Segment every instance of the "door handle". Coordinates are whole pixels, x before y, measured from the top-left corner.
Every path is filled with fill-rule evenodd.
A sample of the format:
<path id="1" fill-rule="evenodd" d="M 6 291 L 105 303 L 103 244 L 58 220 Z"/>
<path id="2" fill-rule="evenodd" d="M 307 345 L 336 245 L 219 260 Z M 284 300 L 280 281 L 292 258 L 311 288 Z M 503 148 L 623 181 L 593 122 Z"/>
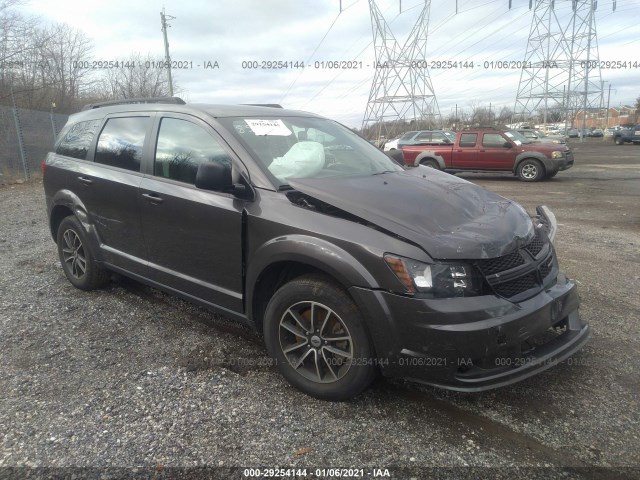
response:
<path id="1" fill-rule="evenodd" d="M 91 178 L 83 176 L 79 176 L 78 179 L 79 181 L 85 185 L 90 185 L 94 183 L 94 179 L 93 181 Z"/>
<path id="2" fill-rule="evenodd" d="M 142 196 L 146 198 L 149 202 L 155 204 L 159 204 L 163 202 L 163 199 L 156 194 L 147 193 L 143 193 Z"/>

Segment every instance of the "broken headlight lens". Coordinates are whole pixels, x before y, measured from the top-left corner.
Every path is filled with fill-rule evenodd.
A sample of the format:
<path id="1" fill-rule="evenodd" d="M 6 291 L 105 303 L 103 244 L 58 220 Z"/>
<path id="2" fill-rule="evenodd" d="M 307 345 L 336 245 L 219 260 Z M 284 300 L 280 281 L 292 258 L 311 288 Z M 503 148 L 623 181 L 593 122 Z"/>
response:
<path id="1" fill-rule="evenodd" d="M 385 261 L 409 293 L 422 293 L 435 298 L 472 296 L 478 295 L 480 282 L 473 268 L 469 265 L 457 263 L 442 263 L 428 264 L 407 258 L 390 255 L 385 255 Z"/>

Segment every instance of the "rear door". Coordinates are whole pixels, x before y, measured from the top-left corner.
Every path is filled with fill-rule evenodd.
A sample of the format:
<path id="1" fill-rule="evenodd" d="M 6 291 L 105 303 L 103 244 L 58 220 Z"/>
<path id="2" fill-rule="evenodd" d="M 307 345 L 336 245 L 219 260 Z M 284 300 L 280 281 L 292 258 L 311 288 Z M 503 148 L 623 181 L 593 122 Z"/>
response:
<path id="1" fill-rule="evenodd" d="M 209 125 L 194 117 L 178 114 L 167 114 L 158 116 L 153 134 L 154 144 L 146 170 L 147 174 L 141 184 L 137 201 L 140 205 L 142 227 L 147 248 L 150 273 L 152 279 L 183 293 L 234 312 L 242 312 L 242 214 L 244 202 L 230 194 L 206 191 L 195 188 L 197 166 L 204 162 L 221 162 L 239 169 L 241 164 L 219 135 Z"/>
<path id="2" fill-rule="evenodd" d="M 508 171 L 512 170 L 515 156 L 512 143 L 499 133 L 495 132 L 484 132 L 482 135 L 481 145 L 478 151 L 478 163 L 483 169 L 494 170 Z M 505 146 L 509 143 L 509 147 Z"/>
<path id="3" fill-rule="evenodd" d="M 141 163 L 145 149 L 149 149 L 149 139 L 153 123 L 150 114 L 130 114 L 108 115 L 102 125 L 93 151 L 87 156 L 90 161 L 79 163 L 78 171 L 74 173 L 78 195 L 87 208 L 89 220 L 95 228 L 105 261 L 111 264 L 141 275 L 146 274 L 145 259 L 145 251 L 138 208 L 138 186 L 142 180 Z"/>
<path id="4" fill-rule="evenodd" d="M 460 133 L 460 136 L 458 144 L 453 146 L 452 157 L 452 164 L 453 168 L 468 169 L 478 168 L 477 162 L 478 156 L 478 133 Z"/>

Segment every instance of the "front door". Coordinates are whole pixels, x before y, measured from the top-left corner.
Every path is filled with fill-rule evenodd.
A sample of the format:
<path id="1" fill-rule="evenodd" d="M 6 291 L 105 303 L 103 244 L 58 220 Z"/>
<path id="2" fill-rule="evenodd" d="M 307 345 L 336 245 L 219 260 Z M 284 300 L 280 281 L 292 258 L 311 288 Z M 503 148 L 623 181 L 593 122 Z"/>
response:
<path id="1" fill-rule="evenodd" d="M 467 169 L 471 170 L 478 167 L 477 165 L 478 153 L 478 144 L 477 146 L 478 137 L 478 133 L 461 133 L 458 145 L 453 145 L 452 156 L 452 164 L 454 168 Z"/>
<path id="2" fill-rule="evenodd" d="M 478 152 L 478 161 L 485 169 L 489 170 L 510 171 L 513 169 L 515 153 L 514 154 L 513 145 L 509 140 L 499 133 L 483 133 L 482 138 L 481 145 Z M 509 147 L 506 146 L 508 143 Z"/>
<path id="3" fill-rule="evenodd" d="M 143 233 L 147 249 L 151 279 L 159 282 L 181 292 L 234 312 L 242 312 L 242 210 L 245 202 L 230 194 L 200 190 L 194 186 L 198 166 L 204 162 L 220 162 L 230 165 L 234 162 L 232 153 L 210 126 L 190 116 L 174 114 L 161 117 L 155 129 L 156 146 L 151 158 L 153 164 L 141 184 L 139 200 Z"/>

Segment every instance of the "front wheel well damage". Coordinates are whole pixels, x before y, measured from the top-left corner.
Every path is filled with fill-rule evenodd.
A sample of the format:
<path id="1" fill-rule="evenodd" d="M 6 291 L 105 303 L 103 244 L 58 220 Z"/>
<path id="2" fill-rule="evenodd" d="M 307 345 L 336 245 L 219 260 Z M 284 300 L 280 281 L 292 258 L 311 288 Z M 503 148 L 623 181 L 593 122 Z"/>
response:
<path id="1" fill-rule="evenodd" d="M 264 313 L 271 298 L 280 287 L 289 282 L 301 276 L 311 274 L 317 274 L 325 278 L 339 287 L 344 287 L 338 280 L 322 270 L 318 268 L 304 263 L 291 261 L 282 261 L 270 265 L 262 272 L 256 281 L 252 298 L 251 313 L 251 317 L 254 323 L 256 329 L 261 335 L 263 331 Z"/>

